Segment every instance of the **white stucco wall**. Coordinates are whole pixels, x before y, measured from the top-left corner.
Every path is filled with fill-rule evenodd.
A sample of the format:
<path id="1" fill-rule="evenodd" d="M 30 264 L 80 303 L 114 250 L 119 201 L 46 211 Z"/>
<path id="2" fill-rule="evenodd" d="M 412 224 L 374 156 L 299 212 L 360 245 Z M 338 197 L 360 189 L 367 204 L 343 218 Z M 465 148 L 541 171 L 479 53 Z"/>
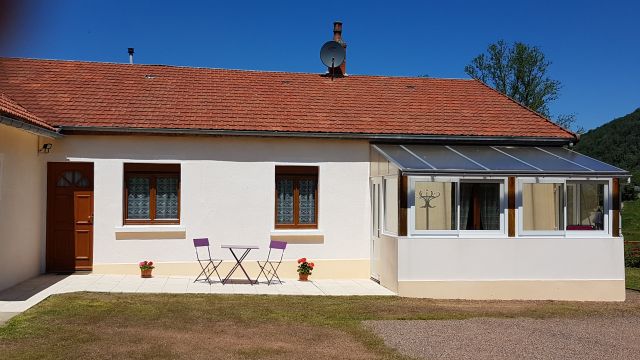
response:
<path id="1" fill-rule="evenodd" d="M 275 165 L 319 165 L 319 229 L 312 233 L 324 235 L 322 244 L 291 244 L 284 255 L 287 260 L 304 256 L 314 259 L 369 259 L 369 146 L 366 141 L 342 140 L 286 139 L 176 136 L 68 136 L 55 144 L 54 151 L 48 156 L 47 161 L 85 161 L 94 163 L 94 264 L 133 263 L 145 259 L 151 259 L 158 262 L 193 262 L 195 256 L 191 238 L 209 237 L 213 244 L 214 256 L 230 259 L 230 254 L 218 246 L 223 243 L 260 245 L 262 249 L 250 255 L 252 259 L 264 258 L 270 237 L 274 232 L 274 200 Z M 181 226 L 177 228 L 186 230 L 186 239 L 134 240 L 116 240 L 116 232 L 129 229 L 122 224 L 123 165 L 127 162 L 168 162 L 181 164 Z"/>
<path id="2" fill-rule="evenodd" d="M 41 271 L 41 260 L 44 256 L 46 170 L 43 157 L 38 154 L 38 140 L 37 136 L 15 128 L 0 124 L 0 290 L 11 286 L 36 275 Z"/>
<path id="3" fill-rule="evenodd" d="M 521 237 L 492 239 L 482 238 L 474 239 L 464 238 L 399 238 L 398 243 L 399 280 L 445 280 L 606 280 L 624 280 L 623 238 L 525 238 Z"/>

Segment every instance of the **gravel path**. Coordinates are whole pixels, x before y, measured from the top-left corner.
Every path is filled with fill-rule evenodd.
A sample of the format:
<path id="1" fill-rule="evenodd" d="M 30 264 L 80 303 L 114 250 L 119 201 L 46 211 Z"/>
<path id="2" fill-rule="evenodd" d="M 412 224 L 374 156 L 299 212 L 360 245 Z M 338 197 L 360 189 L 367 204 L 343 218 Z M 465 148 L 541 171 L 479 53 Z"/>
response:
<path id="1" fill-rule="evenodd" d="M 364 322 L 365 327 L 382 337 L 387 345 L 397 349 L 405 355 L 425 359 L 626 359 L 637 358 L 640 353 L 640 317 L 612 317 L 599 316 L 584 318 L 563 319 L 557 318 L 540 320 L 524 318 L 509 319 L 479 318 L 464 320 L 412 320 L 368 321 Z M 635 294 L 629 294 L 627 301 L 634 302 L 638 300 Z"/>

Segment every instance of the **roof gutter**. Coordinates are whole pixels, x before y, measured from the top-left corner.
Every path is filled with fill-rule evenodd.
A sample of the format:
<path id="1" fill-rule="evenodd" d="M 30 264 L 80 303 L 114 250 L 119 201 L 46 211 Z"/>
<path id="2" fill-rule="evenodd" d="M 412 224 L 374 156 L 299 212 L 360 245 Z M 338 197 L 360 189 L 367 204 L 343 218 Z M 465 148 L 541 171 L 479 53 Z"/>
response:
<path id="1" fill-rule="evenodd" d="M 2 115 L 0 115 L 0 124 L 3 124 L 29 132 L 33 134 L 50 138 L 61 138 L 63 135 L 58 132 L 46 129 L 36 125 L 30 124 L 24 121 L 18 120 Z"/>
<path id="2" fill-rule="evenodd" d="M 519 137 L 497 136 L 471 136 L 449 135 L 422 135 L 400 134 L 352 133 L 304 132 L 259 131 L 186 129 L 142 128 L 103 127 L 61 126 L 61 132 L 67 134 L 73 134 L 92 133 L 120 135 L 125 134 L 172 135 L 198 135 L 221 136 L 241 136 L 274 137 L 316 138 L 343 139 L 365 139 L 380 143 L 409 142 L 425 142 L 454 144 L 458 143 L 471 144 L 483 144 L 487 143 L 505 145 L 554 145 L 559 146 L 575 143 L 576 139 L 545 137 Z"/>

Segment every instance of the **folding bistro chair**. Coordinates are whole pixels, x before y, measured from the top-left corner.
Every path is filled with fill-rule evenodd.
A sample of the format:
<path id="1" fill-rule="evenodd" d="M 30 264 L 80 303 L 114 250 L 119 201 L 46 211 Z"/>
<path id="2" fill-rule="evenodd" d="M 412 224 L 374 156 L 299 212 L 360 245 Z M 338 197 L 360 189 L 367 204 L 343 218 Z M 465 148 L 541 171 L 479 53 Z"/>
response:
<path id="1" fill-rule="evenodd" d="M 256 282 L 259 280 L 260 276 L 264 274 L 264 275 L 267 280 L 267 283 L 269 286 L 275 277 L 281 285 L 283 283 L 277 274 L 277 271 L 282 261 L 285 249 L 286 249 L 287 243 L 283 241 L 273 241 L 273 239 L 270 243 L 268 256 L 266 261 L 262 262 L 257 260 L 257 262 L 261 270 L 257 278 L 256 277 Z M 277 254 L 275 254 L 277 250 L 281 250 L 280 259 L 276 260 L 277 258 Z M 271 260 L 271 256 L 272 250 L 275 250 L 274 253 L 274 260 Z"/>
<path id="2" fill-rule="evenodd" d="M 200 265 L 202 270 L 194 282 L 205 280 L 211 284 L 211 276 L 214 272 L 222 283 L 222 280 L 219 273 L 217 269 L 223 261 L 219 259 L 212 259 L 211 256 L 209 242 L 208 238 L 200 238 L 198 239 L 193 239 L 195 249 L 198 262 Z M 201 258 L 199 248 L 206 247 L 207 251 L 206 256 L 204 253 Z"/>

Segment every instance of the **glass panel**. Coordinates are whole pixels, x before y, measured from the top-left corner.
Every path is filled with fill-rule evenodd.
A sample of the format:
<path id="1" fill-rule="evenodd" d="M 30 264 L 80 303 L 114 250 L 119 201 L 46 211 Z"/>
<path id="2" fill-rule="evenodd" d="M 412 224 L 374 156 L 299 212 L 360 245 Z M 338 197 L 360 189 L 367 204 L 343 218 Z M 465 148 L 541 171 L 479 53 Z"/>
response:
<path id="1" fill-rule="evenodd" d="M 128 190 L 127 207 L 127 219 L 150 219 L 150 182 L 149 178 L 143 177 L 129 177 L 127 185 Z"/>
<path id="2" fill-rule="evenodd" d="M 315 216 L 316 212 L 315 205 L 315 201 L 316 181 L 313 179 L 300 179 L 299 182 L 299 211 L 298 218 L 300 224 L 315 224 Z"/>
<path id="3" fill-rule="evenodd" d="M 465 182 L 460 184 L 460 230 L 500 230 L 500 214 L 501 210 L 500 199 L 500 183 L 469 183 Z"/>
<path id="4" fill-rule="evenodd" d="M 399 146 L 397 145 L 375 145 L 378 147 L 385 153 L 392 158 L 404 168 L 407 169 L 432 169 L 430 167 L 408 152 Z"/>
<path id="5" fill-rule="evenodd" d="M 605 187 L 603 183 L 567 183 L 567 230 L 604 230 L 604 205 Z"/>
<path id="6" fill-rule="evenodd" d="M 395 234 L 398 230 L 398 180 L 397 176 L 392 178 L 384 179 L 384 226 L 385 230 Z"/>
<path id="7" fill-rule="evenodd" d="M 557 231 L 563 229 L 563 185 L 558 183 L 524 183 L 522 190 L 523 231 Z"/>
<path id="8" fill-rule="evenodd" d="M 406 147 L 421 158 L 439 170 L 484 170 L 483 168 L 468 160 L 451 150 L 441 145 L 407 145 Z"/>
<path id="9" fill-rule="evenodd" d="M 57 187 L 67 187 L 71 186 L 71 182 L 66 178 L 68 177 L 70 172 L 66 171 L 68 172 L 64 172 L 57 181 L 56 184 Z"/>
<path id="10" fill-rule="evenodd" d="M 517 147 L 503 146 L 498 148 L 503 151 L 536 167 L 544 171 L 573 172 L 589 172 L 589 170 L 540 150 L 533 147 Z"/>
<path id="11" fill-rule="evenodd" d="M 415 207 L 414 216 L 415 230 L 456 230 L 456 225 L 455 221 L 456 215 L 455 184 L 450 182 L 439 182 L 415 181 L 415 197 L 414 201 Z"/>
<path id="12" fill-rule="evenodd" d="M 624 172 L 624 170 L 618 168 L 592 158 L 586 156 L 576 152 L 568 150 L 564 148 L 558 147 L 545 147 L 544 150 L 545 150 L 569 160 L 579 164 L 588 168 L 595 171 L 605 171 L 620 172 Z"/>
<path id="13" fill-rule="evenodd" d="M 156 219 L 178 219 L 178 178 L 174 177 L 158 177 L 156 187 Z"/>
<path id="14" fill-rule="evenodd" d="M 487 146 L 453 146 L 451 147 L 477 162 L 492 170 L 519 170 L 538 171 L 534 168 L 529 166 Z"/>
<path id="15" fill-rule="evenodd" d="M 276 188 L 278 196 L 277 203 L 277 224 L 293 224 L 294 220 L 293 188 L 293 180 L 285 178 L 278 178 L 276 182 Z"/>

